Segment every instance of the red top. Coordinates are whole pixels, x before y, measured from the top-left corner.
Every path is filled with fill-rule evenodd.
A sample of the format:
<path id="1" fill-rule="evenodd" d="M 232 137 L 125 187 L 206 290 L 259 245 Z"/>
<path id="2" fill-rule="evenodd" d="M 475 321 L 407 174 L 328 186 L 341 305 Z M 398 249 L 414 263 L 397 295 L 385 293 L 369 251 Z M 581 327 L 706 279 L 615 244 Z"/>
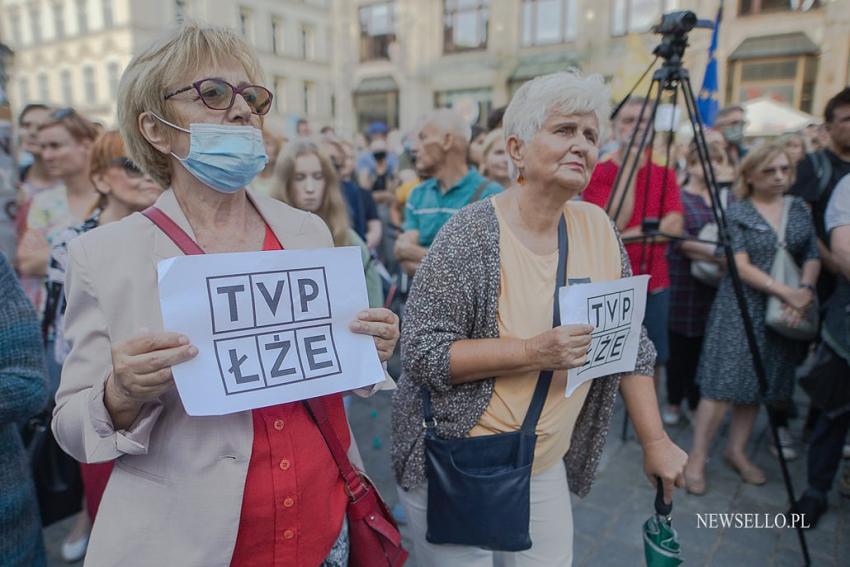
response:
<path id="1" fill-rule="evenodd" d="M 634 197 L 635 201 L 632 216 L 625 228 L 640 226 L 643 217 L 660 219 L 672 212 L 683 212 L 680 194 L 674 171 L 648 161 L 636 174 Z M 649 292 L 670 288 L 670 283 L 666 255 L 667 243 L 647 244 L 637 241 L 625 245 L 635 275 L 647 274 L 651 276 L 649 283 Z M 612 159 L 597 164 L 590 181 L 581 198 L 604 208 L 607 203 L 614 184 L 619 167 Z M 662 188 L 664 184 L 665 170 L 667 174 L 667 184 L 662 203 Z M 649 174 L 649 198 L 647 203 L 646 178 Z M 617 204 L 612 203 L 612 215 Z"/>
<path id="2" fill-rule="evenodd" d="M 339 534 L 348 500 L 341 475 L 319 430 L 300 401 L 263 408 L 252 411 L 254 437 L 251 457 L 245 482 L 239 528 L 230 566 L 313 567 L 322 564 Z M 341 394 L 324 397 L 324 404 L 333 427 L 346 451 L 351 441 Z M 268 226 L 263 250 L 279 250 L 284 249 Z"/>

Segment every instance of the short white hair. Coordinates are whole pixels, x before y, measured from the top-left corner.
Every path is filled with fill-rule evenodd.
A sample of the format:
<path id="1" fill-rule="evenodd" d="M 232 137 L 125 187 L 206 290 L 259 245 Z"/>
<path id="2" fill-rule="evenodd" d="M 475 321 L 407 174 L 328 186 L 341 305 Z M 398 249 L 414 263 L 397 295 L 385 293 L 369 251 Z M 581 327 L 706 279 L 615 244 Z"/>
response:
<path id="1" fill-rule="evenodd" d="M 565 114 L 578 114 L 592 112 L 596 115 L 599 126 L 599 140 L 605 139 L 610 109 L 610 91 L 600 74 L 583 75 L 576 69 L 569 70 L 536 77 L 522 85 L 514 95 L 504 114 L 503 125 L 506 141 L 509 136 L 514 136 L 527 143 L 535 136 L 549 116 L 554 112 Z M 516 178 L 517 172 L 515 164 L 509 158 L 508 165 L 511 178 Z"/>

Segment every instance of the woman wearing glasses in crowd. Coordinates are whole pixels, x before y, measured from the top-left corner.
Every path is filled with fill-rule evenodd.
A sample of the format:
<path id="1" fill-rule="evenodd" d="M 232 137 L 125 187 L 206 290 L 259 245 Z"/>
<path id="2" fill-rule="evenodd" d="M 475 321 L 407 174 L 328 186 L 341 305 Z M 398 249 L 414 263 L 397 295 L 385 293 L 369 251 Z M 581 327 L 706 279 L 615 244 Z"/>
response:
<path id="1" fill-rule="evenodd" d="M 788 322 L 801 319 L 815 298 L 814 289 L 820 270 L 820 264 L 811 214 L 801 199 L 793 198 L 784 235 L 777 236 L 781 225 L 785 195 L 795 176 L 791 160 L 783 145 L 772 143 L 755 148 L 742 160 L 738 179 L 734 189 L 737 200 L 729 205 L 727 219 L 734 259 L 744 285 L 744 292 L 766 374 L 768 390 L 762 397 L 754 372 L 742 320 L 735 297 L 731 277 L 727 274 L 721 282 L 708 318 L 696 378 L 702 396 L 697 409 L 693 445 L 685 473 L 688 492 L 702 495 L 706 490 L 705 467 L 712 441 L 727 411 L 732 410 L 730 433 L 723 455 L 726 462 L 747 484 L 762 485 L 767 479 L 764 472 L 748 458 L 746 449 L 761 402 L 787 405 L 793 393 L 795 368 L 801 361 L 806 343 L 786 338 L 768 328 L 766 323 L 767 299 L 772 295 L 782 300 Z M 780 239 L 802 271 L 800 287 L 793 289 L 769 276 Z M 791 436 L 780 425 L 779 439 L 784 445 Z"/>
<path id="2" fill-rule="evenodd" d="M 146 216 L 135 214 L 81 236 L 70 243 L 66 292 L 65 338 L 70 343 L 52 427 L 61 446 L 81 462 L 116 461 L 91 537 L 87 559 L 94 565 L 285 565 L 347 565 L 348 534 L 344 518 L 348 498 L 334 462 L 319 431 L 300 402 L 212 417 L 188 417 L 175 388 L 171 367 L 194 357 L 198 351 L 185 336 L 164 330 L 160 313 L 156 267 L 158 260 L 182 255 L 177 245 Z M 166 189 L 155 205 L 207 253 L 333 247 L 330 231 L 320 218 L 244 189 L 267 164 L 261 133 L 262 117 L 271 107 L 272 93 L 257 84 L 261 74 L 256 55 L 243 39 L 226 29 L 185 25 L 142 52 L 128 65 L 119 86 L 118 121 L 130 158 Z M 373 336 L 381 359 L 388 359 L 398 338 L 398 319 L 386 309 L 365 310 L 351 330 Z M 350 434 L 340 394 L 321 398 L 343 446 L 349 447 Z"/>
<path id="3" fill-rule="evenodd" d="M 110 131 L 101 135 L 91 148 L 90 172 L 91 178 L 99 194 L 99 199 L 91 213 L 83 223 L 65 230 L 56 237 L 52 244 L 46 285 L 47 293 L 44 326 L 55 338 L 54 351 L 46 353 L 61 366 L 69 350 L 69 346 L 63 335 L 62 326 L 65 309 L 64 284 L 68 258 L 68 245 L 71 240 L 99 226 L 119 220 L 134 212 L 143 210 L 152 205 L 162 192 L 162 188 L 141 172 L 135 164 L 127 158 L 122 139 L 118 131 Z M 85 510 L 81 514 L 62 546 L 62 557 L 70 563 L 79 560 L 86 552 L 89 532 L 112 468 L 112 462 L 95 464 L 81 464 L 85 498 Z"/>

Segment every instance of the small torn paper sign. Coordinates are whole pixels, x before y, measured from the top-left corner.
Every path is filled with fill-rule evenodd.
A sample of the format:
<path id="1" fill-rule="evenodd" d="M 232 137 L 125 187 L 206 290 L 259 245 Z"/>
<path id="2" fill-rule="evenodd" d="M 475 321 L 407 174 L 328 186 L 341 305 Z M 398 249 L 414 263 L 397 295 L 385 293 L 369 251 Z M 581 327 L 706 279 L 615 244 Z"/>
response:
<path id="1" fill-rule="evenodd" d="M 642 275 L 613 281 L 570 285 L 559 290 L 560 307 L 562 324 L 588 324 L 593 326 L 591 347 L 585 366 L 568 370 L 566 393 L 567 398 L 584 382 L 603 376 L 635 370 L 641 327 L 645 312 L 649 275 Z"/>
<path id="2" fill-rule="evenodd" d="M 173 367 L 174 379 L 185 410 L 190 415 L 220 415 L 306 399 L 372 385 L 385 378 L 372 337 L 352 333 L 347 327 L 368 304 L 361 252 L 356 246 L 328 249 L 294 250 L 184 256 L 164 260 L 158 263 L 159 294 L 165 330 L 184 333 L 200 352 L 194 359 Z"/>

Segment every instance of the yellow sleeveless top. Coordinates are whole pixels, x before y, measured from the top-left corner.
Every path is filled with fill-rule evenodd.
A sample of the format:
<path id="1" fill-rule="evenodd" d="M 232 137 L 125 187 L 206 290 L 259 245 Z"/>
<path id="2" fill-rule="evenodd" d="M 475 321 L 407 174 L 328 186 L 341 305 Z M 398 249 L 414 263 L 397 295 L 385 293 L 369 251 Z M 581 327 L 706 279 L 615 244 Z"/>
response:
<path id="1" fill-rule="evenodd" d="M 551 329 L 554 285 L 559 253 L 540 255 L 529 250 L 513 233 L 500 211 L 498 200 L 492 200 L 499 224 L 500 270 L 500 292 L 497 318 L 500 336 L 528 339 Z M 565 205 L 564 212 L 567 224 L 569 245 L 567 267 L 567 280 L 589 280 L 593 283 L 621 278 L 621 261 L 618 241 L 607 216 L 601 208 L 589 203 L 570 201 Z M 583 383 L 570 398 L 565 397 L 566 371 L 555 372 L 538 425 L 533 473 L 537 474 L 557 463 L 568 451 L 574 427 L 592 382 Z M 470 432 L 470 436 L 480 436 L 519 430 L 529 406 L 539 373 L 529 372 L 496 377 L 493 395 L 481 418 Z"/>

